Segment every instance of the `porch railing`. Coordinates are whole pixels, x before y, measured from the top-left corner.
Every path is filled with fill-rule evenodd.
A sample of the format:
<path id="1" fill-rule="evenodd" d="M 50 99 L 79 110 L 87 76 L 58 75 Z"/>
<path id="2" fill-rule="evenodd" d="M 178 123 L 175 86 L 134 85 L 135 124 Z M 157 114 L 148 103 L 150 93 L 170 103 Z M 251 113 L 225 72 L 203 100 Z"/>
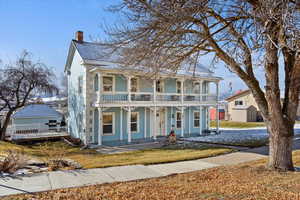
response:
<path id="1" fill-rule="evenodd" d="M 22 125 L 12 125 L 8 127 L 6 131 L 6 135 L 11 137 L 14 138 L 23 138 L 21 137 L 27 138 L 32 136 L 36 137 L 41 136 L 41 137 L 46 136 L 44 135 L 50 136 L 53 134 L 62 133 L 66 133 L 66 126 L 60 126 L 58 125 L 53 127 L 49 127 L 43 124 L 26 124 Z"/>

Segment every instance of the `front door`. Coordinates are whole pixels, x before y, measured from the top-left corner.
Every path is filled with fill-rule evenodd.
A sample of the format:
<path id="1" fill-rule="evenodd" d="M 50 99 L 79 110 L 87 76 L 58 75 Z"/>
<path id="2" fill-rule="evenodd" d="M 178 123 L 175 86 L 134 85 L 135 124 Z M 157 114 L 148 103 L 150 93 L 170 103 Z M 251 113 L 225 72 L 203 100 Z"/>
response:
<path id="1" fill-rule="evenodd" d="M 165 125 L 165 109 L 160 109 L 162 110 L 157 111 L 156 118 L 157 127 L 156 128 L 156 135 L 159 136 L 164 136 L 166 135 L 165 130 L 166 132 Z"/>

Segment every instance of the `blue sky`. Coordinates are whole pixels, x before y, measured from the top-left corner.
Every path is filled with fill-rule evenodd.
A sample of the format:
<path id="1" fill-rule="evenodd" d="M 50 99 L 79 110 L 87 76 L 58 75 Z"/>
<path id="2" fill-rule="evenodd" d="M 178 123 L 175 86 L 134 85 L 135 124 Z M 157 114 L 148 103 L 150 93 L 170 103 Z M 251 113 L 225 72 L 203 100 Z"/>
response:
<path id="1" fill-rule="evenodd" d="M 109 5 L 116 4 L 119 0 L 28 0 L 0 0 L 0 59 L 5 63 L 14 60 L 25 48 L 33 54 L 35 59 L 39 59 L 49 66 L 54 68 L 58 77 L 63 71 L 70 42 L 74 37 L 74 33 L 78 30 L 84 31 L 86 41 L 90 40 L 90 36 L 94 38 L 105 37 L 101 27 L 102 23 L 113 24 L 121 17 L 117 14 L 113 14 L 105 10 Z M 244 84 L 232 73 L 231 73 L 220 64 L 216 70 L 216 75 L 221 76 L 225 79 L 221 85 L 223 90 L 228 90 L 228 83 L 233 82 L 234 90 L 245 88 Z M 209 65 L 210 61 L 209 57 L 205 57 L 200 61 L 205 65 Z"/>

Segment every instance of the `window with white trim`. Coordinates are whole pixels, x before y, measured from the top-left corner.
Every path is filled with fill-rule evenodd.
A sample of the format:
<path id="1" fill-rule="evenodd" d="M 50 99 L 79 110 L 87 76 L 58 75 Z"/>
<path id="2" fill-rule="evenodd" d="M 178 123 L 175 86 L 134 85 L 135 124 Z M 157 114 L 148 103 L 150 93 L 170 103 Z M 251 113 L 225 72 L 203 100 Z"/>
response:
<path id="1" fill-rule="evenodd" d="M 176 128 L 179 129 L 181 128 L 182 124 L 182 113 L 180 112 L 176 112 Z"/>
<path id="2" fill-rule="evenodd" d="M 176 81 L 176 91 L 179 95 L 181 92 L 181 82 L 180 81 Z"/>
<path id="3" fill-rule="evenodd" d="M 194 82 L 193 85 L 193 93 L 195 94 L 199 94 L 200 92 L 200 83 L 198 82 Z"/>
<path id="4" fill-rule="evenodd" d="M 241 100 L 236 100 L 235 102 L 235 106 L 242 106 L 243 105 L 243 101 Z"/>
<path id="5" fill-rule="evenodd" d="M 131 92 L 138 92 L 138 79 L 136 78 L 132 78 L 131 81 Z"/>
<path id="6" fill-rule="evenodd" d="M 97 73 L 94 77 L 94 91 L 99 91 L 99 78 Z"/>
<path id="7" fill-rule="evenodd" d="M 112 92 L 113 90 L 113 77 L 111 76 L 103 76 L 103 91 L 106 92 Z"/>
<path id="8" fill-rule="evenodd" d="M 114 134 L 113 125 L 114 125 L 113 122 L 114 121 L 113 118 L 113 113 L 103 113 L 103 135 L 112 135 Z"/>
<path id="9" fill-rule="evenodd" d="M 82 94 L 83 81 L 83 77 L 81 76 L 79 76 L 78 79 L 78 93 L 81 94 Z"/>
<path id="10" fill-rule="evenodd" d="M 200 112 L 199 111 L 195 111 L 194 114 L 194 120 L 193 125 L 194 123 L 194 128 L 199 128 L 200 126 Z"/>
<path id="11" fill-rule="evenodd" d="M 162 81 L 158 80 L 156 82 L 156 92 L 163 92 L 163 85 Z"/>
<path id="12" fill-rule="evenodd" d="M 131 132 L 139 132 L 139 113 L 137 112 L 132 112 L 131 115 Z"/>

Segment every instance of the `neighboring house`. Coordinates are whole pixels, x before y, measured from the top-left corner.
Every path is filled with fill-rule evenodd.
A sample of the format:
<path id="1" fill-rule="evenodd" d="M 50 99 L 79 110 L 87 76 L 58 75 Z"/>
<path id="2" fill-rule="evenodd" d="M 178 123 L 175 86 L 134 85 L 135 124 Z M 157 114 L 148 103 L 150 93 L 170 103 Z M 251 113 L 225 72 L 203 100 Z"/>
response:
<path id="1" fill-rule="evenodd" d="M 226 99 L 228 103 L 228 110 L 227 117 L 228 115 L 228 120 L 232 121 L 247 122 L 251 122 L 262 121 L 262 118 L 259 111 L 258 107 L 252 94 L 250 90 L 243 90 L 245 91 L 240 91 L 234 95 Z"/>
<path id="2" fill-rule="evenodd" d="M 210 108 L 209 113 L 210 111 L 210 120 L 216 120 L 217 113 L 217 109 L 215 108 Z M 219 108 L 219 120 L 225 120 L 225 109 L 223 108 Z"/>
<path id="3" fill-rule="evenodd" d="M 122 67 L 101 56 L 102 46 L 96 43 L 83 42 L 83 32 L 77 32 L 76 40 L 72 40 L 69 50 L 65 71 L 68 78 L 68 131 L 73 137 L 81 139 L 85 144 L 108 145 L 115 145 L 134 142 L 141 140 L 150 140 L 155 139 L 160 136 L 166 136 L 173 129 L 178 136 L 200 135 L 209 128 L 209 116 L 208 109 L 212 106 L 217 106 L 219 77 L 214 77 L 211 71 L 203 67 L 199 67 L 195 73 L 182 70 L 175 74 L 162 73 L 158 75 L 153 79 L 148 78 L 143 70 Z M 210 91 L 210 84 L 216 84 L 215 91 Z"/>
<path id="4" fill-rule="evenodd" d="M 14 113 L 12 116 L 10 125 L 7 130 L 6 135 L 10 137 L 11 140 L 37 139 L 59 137 L 67 135 L 66 128 L 66 124 L 63 115 L 58 112 L 54 109 L 44 104 L 31 104 L 25 106 Z"/>
<path id="5" fill-rule="evenodd" d="M 228 103 L 228 112 L 226 115 L 228 116 L 228 120 L 232 121 L 249 122 L 263 121 L 263 119 L 260 112 L 257 104 L 250 90 L 243 90 L 245 91 L 240 91 L 238 92 L 234 95 L 226 99 Z M 297 118 L 300 119 L 300 105 L 298 108 L 297 114 Z M 299 101 L 299 106 L 300 104 L 300 99 Z"/>
<path id="6" fill-rule="evenodd" d="M 65 116 L 67 115 L 67 97 L 54 96 L 52 97 L 45 97 L 41 98 L 41 100 L 43 103 L 48 105 L 52 108 L 53 108 L 57 111 L 61 113 Z"/>

